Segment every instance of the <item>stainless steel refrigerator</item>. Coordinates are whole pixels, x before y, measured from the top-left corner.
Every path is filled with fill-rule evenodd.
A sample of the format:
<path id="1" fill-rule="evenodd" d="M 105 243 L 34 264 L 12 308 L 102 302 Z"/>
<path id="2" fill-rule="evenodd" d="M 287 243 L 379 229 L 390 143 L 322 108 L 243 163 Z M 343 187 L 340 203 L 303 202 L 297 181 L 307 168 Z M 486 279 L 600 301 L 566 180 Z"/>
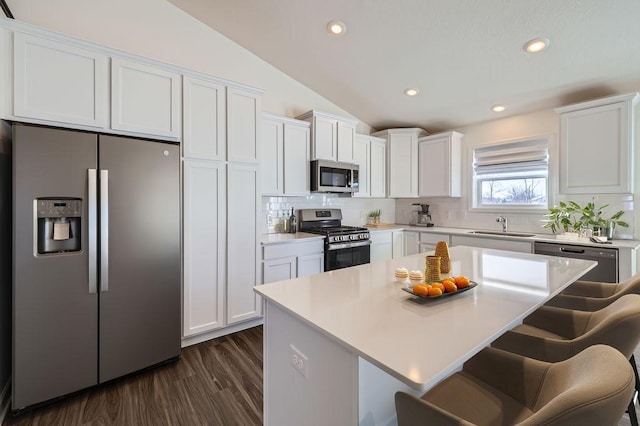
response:
<path id="1" fill-rule="evenodd" d="M 13 125 L 13 272 L 12 410 L 16 410 L 104 382 L 176 357 L 180 355 L 180 235 L 179 146 L 168 143 L 19 124 Z"/>

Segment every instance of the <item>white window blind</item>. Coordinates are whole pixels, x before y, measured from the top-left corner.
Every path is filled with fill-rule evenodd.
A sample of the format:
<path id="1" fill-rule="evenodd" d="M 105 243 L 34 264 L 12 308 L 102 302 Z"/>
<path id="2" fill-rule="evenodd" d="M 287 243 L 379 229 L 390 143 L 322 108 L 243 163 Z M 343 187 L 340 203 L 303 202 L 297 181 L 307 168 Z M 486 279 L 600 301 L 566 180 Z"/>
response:
<path id="1" fill-rule="evenodd" d="M 548 167 L 548 141 L 545 139 L 531 139 L 486 146 L 475 148 L 473 152 L 474 161 L 473 166 L 476 175 L 497 174 L 515 172 L 547 171 Z"/>

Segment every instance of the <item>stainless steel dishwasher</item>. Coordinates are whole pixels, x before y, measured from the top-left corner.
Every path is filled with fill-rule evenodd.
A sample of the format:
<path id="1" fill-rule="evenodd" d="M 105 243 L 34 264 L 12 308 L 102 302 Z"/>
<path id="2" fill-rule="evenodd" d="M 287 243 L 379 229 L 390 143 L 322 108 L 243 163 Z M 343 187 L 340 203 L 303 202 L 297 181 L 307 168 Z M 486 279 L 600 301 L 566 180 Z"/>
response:
<path id="1" fill-rule="evenodd" d="M 562 257 L 592 260 L 599 262 L 596 267 L 580 278 L 582 280 L 617 283 L 618 281 L 618 250 L 614 248 L 606 248 L 566 244 L 534 242 L 534 253 Z"/>

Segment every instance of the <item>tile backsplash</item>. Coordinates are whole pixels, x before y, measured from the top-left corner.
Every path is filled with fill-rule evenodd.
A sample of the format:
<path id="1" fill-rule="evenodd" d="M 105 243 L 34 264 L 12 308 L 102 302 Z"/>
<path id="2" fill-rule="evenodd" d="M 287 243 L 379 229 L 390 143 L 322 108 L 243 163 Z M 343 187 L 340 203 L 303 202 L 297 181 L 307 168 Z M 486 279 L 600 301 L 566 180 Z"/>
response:
<path id="1" fill-rule="evenodd" d="M 326 194 L 318 193 L 306 196 L 296 197 L 262 197 L 262 218 L 261 227 L 262 233 L 275 233 L 282 232 L 282 219 L 289 217 L 292 207 L 298 216 L 297 210 L 311 208 L 339 208 L 342 212 L 344 225 L 361 226 L 367 222 L 367 214 L 372 210 L 381 209 L 381 222 L 396 222 L 396 200 L 383 198 L 357 198 L 340 196 L 336 194 Z"/>
<path id="2" fill-rule="evenodd" d="M 531 213 L 501 212 L 497 209 L 491 212 L 476 211 L 469 208 L 468 199 L 464 198 L 410 199 L 396 199 L 396 223 L 403 224 L 409 224 L 416 207 L 411 204 L 417 202 L 429 204 L 433 222 L 437 226 L 491 230 L 502 230 L 501 225 L 495 221 L 500 214 L 508 219 L 508 230 L 519 232 L 530 232 L 538 234 L 551 234 L 550 229 L 542 227 L 543 213 Z M 607 217 L 620 210 L 625 212 L 621 219 L 629 224 L 628 228 L 617 227 L 614 234 L 615 238 L 632 239 L 634 234 L 634 203 L 632 195 L 586 195 L 555 195 L 555 204 L 561 201 L 574 201 L 581 205 L 593 200 L 597 206 L 608 204 L 608 206 L 604 211 L 604 216 Z"/>

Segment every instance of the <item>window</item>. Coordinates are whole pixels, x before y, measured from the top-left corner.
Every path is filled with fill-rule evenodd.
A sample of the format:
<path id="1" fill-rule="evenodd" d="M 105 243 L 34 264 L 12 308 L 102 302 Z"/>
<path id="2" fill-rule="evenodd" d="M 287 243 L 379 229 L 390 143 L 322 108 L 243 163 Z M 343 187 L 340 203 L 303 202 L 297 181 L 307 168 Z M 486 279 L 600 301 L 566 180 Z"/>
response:
<path id="1" fill-rule="evenodd" d="M 548 141 L 544 139 L 529 139 L 478 147 L 473 150 L 474 208 L 506 207 L 528 209 L 548 208 Z"/>

